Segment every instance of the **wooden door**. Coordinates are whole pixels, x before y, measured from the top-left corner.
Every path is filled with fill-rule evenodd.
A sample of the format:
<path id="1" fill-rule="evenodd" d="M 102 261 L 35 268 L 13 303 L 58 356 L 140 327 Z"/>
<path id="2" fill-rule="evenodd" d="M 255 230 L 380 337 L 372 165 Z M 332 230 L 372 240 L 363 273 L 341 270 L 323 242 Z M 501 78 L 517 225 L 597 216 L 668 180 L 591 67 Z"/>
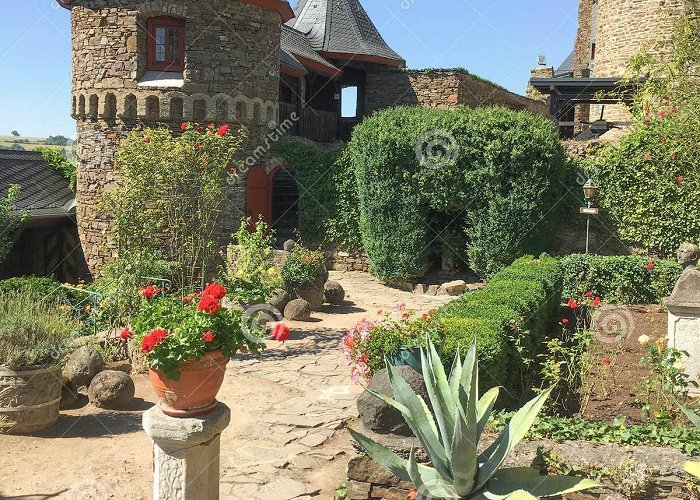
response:
<path id="1" fill-rule="evenodd" d="M 272 187 L 271 178 L 266 171 L 264 167 L 258 166 L 254 166 L 247 175 L 247 207 L 248 215 L 251 219 L 251 225 L 253 229 L 256 223 L 261 216 L 266 223 L 271 224 L 272 214 Z"/>

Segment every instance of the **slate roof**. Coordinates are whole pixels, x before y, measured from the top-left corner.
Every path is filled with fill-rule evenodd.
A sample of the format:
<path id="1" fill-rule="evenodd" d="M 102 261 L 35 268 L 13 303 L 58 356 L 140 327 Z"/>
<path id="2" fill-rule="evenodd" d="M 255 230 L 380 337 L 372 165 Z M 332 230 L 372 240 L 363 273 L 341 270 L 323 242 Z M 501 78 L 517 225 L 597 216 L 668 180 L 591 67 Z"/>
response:
<path id="1" fill-rule="evenodd" d="M 574 68 L 574 52 L 572 51 L 565 61 L 555 70 L 554 75 L 555 77 L 559 77 L 572 76 Z"/>
<path id="2" fill-rule="evenodd" d="M 401 67 L 405 66 L 405 60 L 392 49 L 387 44 L 372 21 L 358 0 L 300 0 L 294 10 L 297 17 L 287 22 L 288 25 L 305 34 L 310 41 L 313 49 L 339 59 L 338 55 L 347 55 L 348 59 L 371 60 Z"/>
<path id="3" fill-rule="evenodd" d="M 280 61 L 281 67 L 286 67 L 303 74 L 308 74 L 308 72 L 304 66 L 298 61 L 294 55 L 283 46 L 282 45 L 280 52 Z"/>
<path id="4" fill-rule="evenodd" d="M 21 187 L 21 193 L 15 205 L 16 211 L 26 211 L 32 217 L 54 217 L 65 216 L 75 213 L 75 195 L 69 188 L 65 179 L 47 164 L 40 153 L 23 151 L 0 150 L 0 193 L 5 196 L 10 185 L 18 183 Z"/>
<path id="5" fill-rule="evenodd" d="M 311 62 L 314 66 L 321 65 L 326 73 L 335 75 L 341 72 L 341 70 L 324 58 L 313 48 L 309 39 L 302 33 L 284 24 L 281 31 L 281 53 L 286 52 L 293 56 L 297 56 L 304 59 L 300 61 L 295 57 L 293 58 L 302 64 L 306 61 Z M 308 68 L 315 70 L 317 68 Z"/>

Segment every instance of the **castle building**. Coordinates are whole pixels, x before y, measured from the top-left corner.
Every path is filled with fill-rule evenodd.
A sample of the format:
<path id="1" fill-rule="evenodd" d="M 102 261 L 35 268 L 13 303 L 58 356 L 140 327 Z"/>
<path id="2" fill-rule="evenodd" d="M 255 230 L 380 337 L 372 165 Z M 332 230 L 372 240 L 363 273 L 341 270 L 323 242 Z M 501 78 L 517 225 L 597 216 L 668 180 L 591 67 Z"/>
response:
<path id="1" fill-rule="evenodd" d="M 664 49 L 658 43 L 669 40 L 678 21 L 687 13 L 686 9 L 696 9 L 686 0 L 580 0 L 578 16 L 578 29 L 572 53 L 559 68 L 541 67 L 534 69 L 530 85 L 539 91 L 550 96 L 550 116 L 566 137 L 584 131 L 582 138 L 590 138 L 592 134 L 588 129 L 598 127 L 594 134 L 606 131 L 611 125 L 626 126 L 632 118 L 627 108 L 618 102 L 626 99 L 625 90 L 619 86 L 620 78 L 624 76 L 630 60 L 644 50 L 657 54 Z"/>
<path id="2" fill-rule="evenodd" d="M 109 236 L 110 219 L 98 209 L 100 193 L 117 185 L 112 161 L 122 139 L 134 128 L 141 125 L 167 124 L 177 131 L 182 121 L 228 123 L 248 130 L 242 156 L 250 168 L 229 192 L 224 234 L 234 231 L 242 216 L 264 217 L 284 236 L 290 236 L 295 225 L 298 190 L 291 168 L 269 158 L 263 146 L 271 129 L 280 128 L 286 133 L 324 144 L 349 139 L 353 127 L 372 111 L 400 104 L 419 104 L 438 107 L 501 105 L 546 114 L 544 104 L 507 91 L 461 71 L 405 72 L 405 60 L 388 46 L 358 0 L 300 0 L 294 9 L 285 0 L 59 0 L 60 4 L 71 11 L 72 43 L 72 115 L 77 123 L 77 224 L 89 271 L 96 273 L 115 250 Z"/>

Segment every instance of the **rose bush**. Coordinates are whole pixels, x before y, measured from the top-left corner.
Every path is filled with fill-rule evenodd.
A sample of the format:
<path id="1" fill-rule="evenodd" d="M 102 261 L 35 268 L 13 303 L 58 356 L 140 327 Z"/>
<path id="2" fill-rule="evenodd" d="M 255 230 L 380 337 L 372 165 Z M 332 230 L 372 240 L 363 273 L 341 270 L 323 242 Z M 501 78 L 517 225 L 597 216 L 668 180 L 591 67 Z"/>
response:
<path id="1" fill-rule="evenodd" d="M 198 360 L 208 353 L 220 350 L 226 357 L 232 357 L 241 349 L 259 353 L 264 347 L 265 330 L 257 321 L 250 321 L 239 311 L 224 307 L 227 294 L 226 288 L 218 283 L 210 283 L 198 294 L 185 296 L 161 294 L 158 287 L 150 286 L 142 288 L 143 302 L 141 309 L 132 326 L 137 340 L 146 356 L 146 363 L 150 367 L 164 372 L 169 379 L 179 380 L 179 367 L 181 363 L 191 359 Z"/>

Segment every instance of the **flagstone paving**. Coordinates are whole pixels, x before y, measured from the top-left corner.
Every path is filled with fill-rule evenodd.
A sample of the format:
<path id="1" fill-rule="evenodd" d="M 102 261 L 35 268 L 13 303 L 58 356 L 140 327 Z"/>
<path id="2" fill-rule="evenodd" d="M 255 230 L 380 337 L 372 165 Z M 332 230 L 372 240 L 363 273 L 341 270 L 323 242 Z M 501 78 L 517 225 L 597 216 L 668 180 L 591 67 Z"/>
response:
<path id="1" fill-rule="evenodd" d="M 323 310 L 313 315 L 313 323 L 290 323 L 293 338 L 283 345 L 274 344 L 260 357 L 237 357 L 229 366 L 227 385 L 243 380 L 247 383 L 259 384 L 261 389 L 274 386 L 274 394 L 261 406 L 258 401 L 248 409 L 235 408 L 245 414 L 245 425 L 233 425 L 222 437 L 221 476 L 221 499 L 226 500 L 287 500 L 317 497 L 332 498 L 332 492 L 344 479 L 344 471 L 352 448 L 344 428 L 349 421 L 357 417 L 355 401 L 363 389 L 350 381 L 348 364 L 343 357 L 340 341 L 346 330 L 364 317 L 375 317 L 378 309 L 389 311 L 396 305 L 405 303 L 407 307 L 422 312 L 438 307 L 450 299 L 445 297 L 427 297 L 387 288 L 366 274 L 357 272 L 331 272 L 331 279 L 339 281 L 346 289 L 347 304 L 339 307 L 324 306 Z"/>

